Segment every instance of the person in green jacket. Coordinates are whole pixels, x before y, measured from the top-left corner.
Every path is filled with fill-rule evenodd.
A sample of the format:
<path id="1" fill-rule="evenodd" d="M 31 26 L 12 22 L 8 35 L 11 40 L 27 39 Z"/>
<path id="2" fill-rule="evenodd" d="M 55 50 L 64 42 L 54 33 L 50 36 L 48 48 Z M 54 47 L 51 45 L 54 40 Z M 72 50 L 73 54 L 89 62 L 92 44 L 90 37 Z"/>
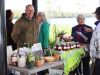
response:
<path id="1" fill-rule="evenodd" d="M 46 19 L 45 14 L 42 12 L 38 12 L 37 17 L 36 17 L 39 25 L 38 34 L 38 43 L 39 41 L 42 45 L 43 50 L 47 49 L 48 48 L 49 38 L 49 24 Z M 45 70 L 38 72 L 38 75 L 49 75 L 49 72 L 47 68 L 46 70 Z"/>
<path id="2" fill-rule="evenodd" d="M 46 19 L 45 14 L 43 12 L 39 12 L 37 15 L 37 20 L 39 24 L 39 28 L 38 33 L 39 34 L 38 37 L 38 43 L 39 41 L 42 45 L 42 48 L 45 49 L 49 48 L 48 47 L 49 35 L 49 24 Z"/>

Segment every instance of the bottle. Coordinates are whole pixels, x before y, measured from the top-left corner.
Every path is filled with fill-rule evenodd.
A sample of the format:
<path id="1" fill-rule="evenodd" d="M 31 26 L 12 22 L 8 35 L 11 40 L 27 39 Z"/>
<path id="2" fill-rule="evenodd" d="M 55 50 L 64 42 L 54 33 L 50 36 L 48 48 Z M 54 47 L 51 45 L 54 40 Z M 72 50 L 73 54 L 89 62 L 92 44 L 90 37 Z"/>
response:
<path id="1" fill-rule="evenodd" d="M 62 50 L 62 46 L 59 44 L 58 45 L 58 51 L 61 51 Z"/>
<path id="2" fill-rule="evenodd" d="M 18 62 L 17 53 L 13 53 L 11 56 L 11 65 L 13 66 L 17 66 Z"/>
<path id="3" fill-rule="evenodd" d="M 26 58 L 25 54 L 20 54 L 18 60 L 18 67 L 25 67 L 26 65 Z"/>
<path id="4" fill-rule="evenodd" d="M 54 47 L 55 50 L 58 50 L 58 45 L 57 43 Z"/>
<path id="5" fill-rule="evenodd" d="M 76 48 L 79 48 L 80 46 L 79 42 L 76 42 Z"/>
<path id="6" fill-rule="evenodd" d="M 54 47 L 55 50 L 58 50 L 59 44 L 56 44 Z"/>
<path id="7" fill-rule="evenodd" d="M 70 45 L 68 44 L 66 44 L 66 49 L 69 50 L 70 50 Z"/>
<path id="8" fill-rule="evenodd" d="M 34 66 L 35 56 L 34 58 L 34 53 L 30 50 L 28 54 L 27 55 L 27 62 L 26 60 L 27 64 L 27 68 L 32 69 Z"/>
<path id="9" fill-rule="evenodd" d="M 76 44 L 77 43 L 73 42 L 73 47 L 76 48 Z"/>
<path id="10" fill-rule="evenodd" d="M 62 50 L 65 51 L 67 50 L 66 44 L 63 44 L 62 46 Z"/>

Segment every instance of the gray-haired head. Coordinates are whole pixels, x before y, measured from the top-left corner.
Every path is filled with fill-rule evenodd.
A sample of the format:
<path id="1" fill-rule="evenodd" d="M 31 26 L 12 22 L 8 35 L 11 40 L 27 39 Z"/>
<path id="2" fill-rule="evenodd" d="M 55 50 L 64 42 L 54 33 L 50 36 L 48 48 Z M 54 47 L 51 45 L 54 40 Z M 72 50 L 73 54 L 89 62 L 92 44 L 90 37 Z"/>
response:
<path id="1" fill-rule="evenodd" d="M 38 12 L 37 15 L 37 17 L 40 16 L 42 20 L 42 22 L 45 21 L 47 21 L 46 18 L 45 14 L 42 12 Z"/>
<path id="2" fill-rule="evenodd" d="M 80 14 L 77 16 L 77 21 L 81 18 L 85 19 L 84 15 Z"/>
<path id="3" fill-rule="evenodd" d="M 85 20 L 85 19 L 84 15 L 80 14 L 79 14 L 76 19 L 77 19 L 77 21 L 80 25 L 84 24 Z"/>

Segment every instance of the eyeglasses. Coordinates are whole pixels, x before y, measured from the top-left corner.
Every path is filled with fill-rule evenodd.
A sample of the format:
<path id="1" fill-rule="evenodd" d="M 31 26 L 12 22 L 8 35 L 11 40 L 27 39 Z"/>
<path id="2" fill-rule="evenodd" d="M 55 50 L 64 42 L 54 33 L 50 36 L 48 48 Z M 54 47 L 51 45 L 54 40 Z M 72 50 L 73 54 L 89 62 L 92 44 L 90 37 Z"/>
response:
<path id="1" fill-rule="evenodd" d="M 27 10 L 25 11 L 33 12 L 35 10 Z"/>

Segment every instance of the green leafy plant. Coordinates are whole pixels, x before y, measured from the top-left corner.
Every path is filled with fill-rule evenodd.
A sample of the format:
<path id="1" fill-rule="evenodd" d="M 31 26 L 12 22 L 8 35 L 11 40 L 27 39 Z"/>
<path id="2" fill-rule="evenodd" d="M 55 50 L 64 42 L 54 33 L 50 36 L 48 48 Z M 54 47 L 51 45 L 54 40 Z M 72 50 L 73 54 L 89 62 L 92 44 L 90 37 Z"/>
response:
<path id="1" fill-rule="evenodd" d="M 35 55 L 35 61 L 42 60 L 43 60 L 43 56 L 37 55 Z"/>
<path id="2" fill-rule="evenodd" d="M 60 54 L 60 52 L 55 50 L 50 50 L 52 51 L 52 55 L 59 54 Z"/>
<path id="3" fill-rule="evenodd" d="M 57 36 L 60 37 L 66 33 L 63 31 L 60 32 L 58 32 Z"/>
<path id="4" fill-rule="evenodd" d="M 50 42 L 49 40 L 49 45 L 51 49 L 53 48 L 56 42 L 57 41 L 55 41 Z"/>
<path id="5" fill-rule="evenodd" d="M 41 67 L 44 63 L 44 61 L 43 56 L 37 55 L 35 55 L 35 64 L 37 67 Z"/>
<path id="6" fill-rule="evenodd" d="M 52 49 L 50 54 L 50 50 L 46 50 L 45 53 L 46 56 L 50 56 L 56 54 L 60 54 L 60 52 Z"/>
<path id="7" fill-rule="evenodd" d="M 31 62 L 34 61 L 34 54 L 30 52 L 27 54 L 27 62 Z"/>
<path id="8" fill-rule="evenodd" d="M 31 52 L 30 51 L 27 55 L 27 61 L 26 59 L 27 67 L 27 68 L 32 69 L 34 65 L 34 59 L 35 61 L 34 56 L 35 55 Z"/>

